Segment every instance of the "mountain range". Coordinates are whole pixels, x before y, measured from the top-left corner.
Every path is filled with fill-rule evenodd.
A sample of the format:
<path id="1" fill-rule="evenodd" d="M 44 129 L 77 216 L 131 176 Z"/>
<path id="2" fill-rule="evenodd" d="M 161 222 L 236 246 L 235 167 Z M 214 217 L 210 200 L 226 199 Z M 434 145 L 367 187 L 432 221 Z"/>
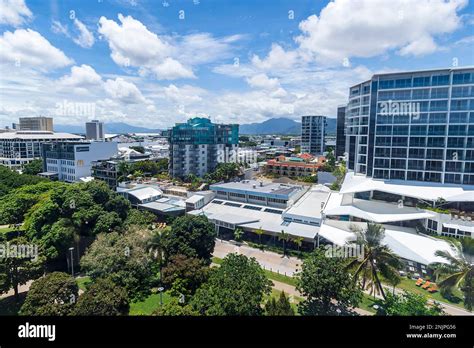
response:
<path id="1" fill-rule="evenodd" d="M 296 135 L 301 133 L 301 123 L 289 118 L 271 118 L 260 123 L 242 124 L 239 127 L 239 133 L 247 135 L 268 134 Z M 135 126 L 120 122 L 115 123 L 104 123 L 105 132 L 109 134 L 143 133 L 158 133 L 162 130 L 143 127 Z M 55 125 L 53 129 L 57 132 L 62 132 L 84 134 L 85 132 L 85 126 L 67 125 Z M 336 119 L 332 118 L 327 118 L 327 122 L 326 133 L 331 134 L 335 134 L 336 130 Z"/>
<path id="2" fill-rule="evenodd" d="M 291 119 L 285 118 L 272 118 L 267 120 L 260 123 L 242 124 L 239 128 L 239 133 L 248 135 L 267 134 L 271 134 L 294 135 L 301 134 L 301 123 Z M 326 133 L 331 134 L 335 134 L 336 130 L 336 119 L 332 118 L 327 118 L 327 122 Z"/>

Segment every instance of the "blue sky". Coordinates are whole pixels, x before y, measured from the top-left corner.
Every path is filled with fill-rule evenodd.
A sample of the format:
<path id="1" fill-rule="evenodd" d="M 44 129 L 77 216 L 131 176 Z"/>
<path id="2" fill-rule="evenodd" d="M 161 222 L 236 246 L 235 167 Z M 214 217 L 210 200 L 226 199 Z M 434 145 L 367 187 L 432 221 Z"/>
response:
<path id="1" fill-rule="evenodd" d="M 90 119 L 100 119 L 106 122 L 124 122 L 156 128 L 165 127 L 193 116 L 208 116 L 215 121 L 245 123 L 261 121 L 271 117 L 286 117 L 298 119 L 305 114 L 324 114 L 334 118 L 337 106 L 346 102 L 349 87 L 383 71 L 397 71 L 474 65 L 474 6 L 466 0 L 404 0 L 268 1 L 187 0 L 183 1 L 117 0 L 57 1 L 1 0 L 0 8 L 0 125 L 9 125 L 21 116 L 52 115 L 58 124 L 81 124 Z M 60 111 L 58 104 L 73 106 L 68 112 Z"/>

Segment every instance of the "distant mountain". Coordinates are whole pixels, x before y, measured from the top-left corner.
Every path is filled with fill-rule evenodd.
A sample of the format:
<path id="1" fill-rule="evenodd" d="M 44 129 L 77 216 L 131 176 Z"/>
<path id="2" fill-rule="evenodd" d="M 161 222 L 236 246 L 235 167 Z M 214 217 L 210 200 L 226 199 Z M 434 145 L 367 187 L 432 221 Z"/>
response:
<path id="1" fill-rule="evenodd" d="M 239 128 L 239 133 L 248 135 L 265 134 L 276 134 L 293 135 L 297 135 L 301 133 L 301 123 L 287 118 L 272 118 L 267 120 L 260 123 L 242 124 Z M 326 132 L 329 134 L 335 134 L 336 130 L 336 119 L 331 118 L 327 118 L 327 123 Z"/>
<path id="2" fill-rule="evenodd" d="M 112 134 L 138 133 L 158 133 L 161 131 L 158 129 L 153 129 L 142 127 L 134 126 L 124 123 L 119 122 L 117 123 L 104 123 L 105 133 Z M 54 130 L 58 132 L 78 133 L 83 134 L 85 133 L 85 126 L 61 125 L 54 125 Z"/>

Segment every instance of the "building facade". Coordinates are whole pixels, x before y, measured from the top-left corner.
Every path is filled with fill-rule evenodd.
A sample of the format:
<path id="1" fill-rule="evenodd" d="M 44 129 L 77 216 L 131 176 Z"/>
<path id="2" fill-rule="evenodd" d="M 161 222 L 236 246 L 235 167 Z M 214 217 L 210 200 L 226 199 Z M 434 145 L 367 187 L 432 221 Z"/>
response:
<path id="1" fill-rule="evenodd" d="M 380 179 L 394 179 L 469 185 L 474 185 L 474 69 L 455 68 L 434 70 L 373 75 L 372 79 L 351 87 L 346 114 L 347 123 L 346 137 L 348 156 L 348 168 L 356 173 Z"/>
<path id="2" fill-rule="evenodd" d="M 336 134 L 336 145 L 335 154 L 336 158 L 343 157 L 346 150 L 346 136 L 345 132 L 346 126 L 346 106 L 339 106 L 337 110 Z"/>
<path id="3" fill-rule="evenodd" d="M 86 122 L 86 139 L 91 140 L 102 140 L 105 138 L 104 131 L 104 127 L 103 122 L 99 122 L 98 120 L 94 120 L 90 122 Z"/>
<path id="4" fill-rule="evenodd" d="M 301 177 L 310 176 L 316 174 L 320 168 L 324 165 L 325 161 L 325 157 L 321 156 L 317 158 L 311 157 L 311 159 L 306 160 L 300 157 L 290 157 L 280 156 L 276 158 L 267 161 L 265 168 L 266 173 L 283 176 L 292 177 Z"/>
<path id="5" fill-rule="evenodd" d="M 19 170 L 26 164 L 36 159 L 40 159 L 42 155 L 41 148 L 41 144 L 46 142 L 55 141 L 77 141 L 83 138 L 77 135 L 66 133 L 57 133 L 42 131 L 16 131 L 14 132 L 10 132 L 0 133 L 0 164 L 8 167 L 14 170 Z"/>
<path id="6" fill-rule="evenodd" d="M 53 118 L 49 117 L 45 117 L 39 116 L 41 117 L 23 117 L 19 118 L 19 130 L 24 131 L 46 131 L 53 132 Z"/>
<path id="7" fill-rule="evenodd" d="M 189 120 L 185 123 L 179 123 L 169 130 L 168 134 L 170 157 L 169 168 L 169 172 L 172 177 L 185 177 L 191 174 L 201 177 L 207 173 L 213 171 L 216 167 L 218 163 L 233 162 L 237 155 L 238 147 L 238 124 L 214 124 L 209 119 L 196 117 Z"/>
<path id="8" fill-rule="evenodd" d="M 83 178 L 91 177 L 92 173 L 92 162 L 103 159 L 107 159 L 117 154 L 118 151 L 117 144 L 113 142 L 52 142 L 43 144 L 42 148 L 43 170 L 47 173 L 57 173 L 59 181 L 76 182 Z"/>
<path id="9" fill-rule="evenodd" d="M 326 116 L 302 116 L 302 120 L 301 153 L 309 153 L 315 155 L 323 154 L 325 150 L 325 138 Z"/>

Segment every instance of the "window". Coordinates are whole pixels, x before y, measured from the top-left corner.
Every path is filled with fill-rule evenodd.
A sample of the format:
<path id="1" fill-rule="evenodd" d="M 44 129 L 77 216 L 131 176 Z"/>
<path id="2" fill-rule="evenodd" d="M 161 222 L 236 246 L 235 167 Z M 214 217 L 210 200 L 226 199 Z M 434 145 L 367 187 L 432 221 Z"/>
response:
<path id="1" fill-rule="evenodd" d="M 281 215 L 283 211 L 275 209 L 267 208 L 263 211 L 276 214 L 280 214 Z"/>
<path id="2" fill-rule="evenodd" d="M 448 85 L 449 83 L 449 75 L 434 75 L 432 78 L 432 84 L 433 86 Z"/>

